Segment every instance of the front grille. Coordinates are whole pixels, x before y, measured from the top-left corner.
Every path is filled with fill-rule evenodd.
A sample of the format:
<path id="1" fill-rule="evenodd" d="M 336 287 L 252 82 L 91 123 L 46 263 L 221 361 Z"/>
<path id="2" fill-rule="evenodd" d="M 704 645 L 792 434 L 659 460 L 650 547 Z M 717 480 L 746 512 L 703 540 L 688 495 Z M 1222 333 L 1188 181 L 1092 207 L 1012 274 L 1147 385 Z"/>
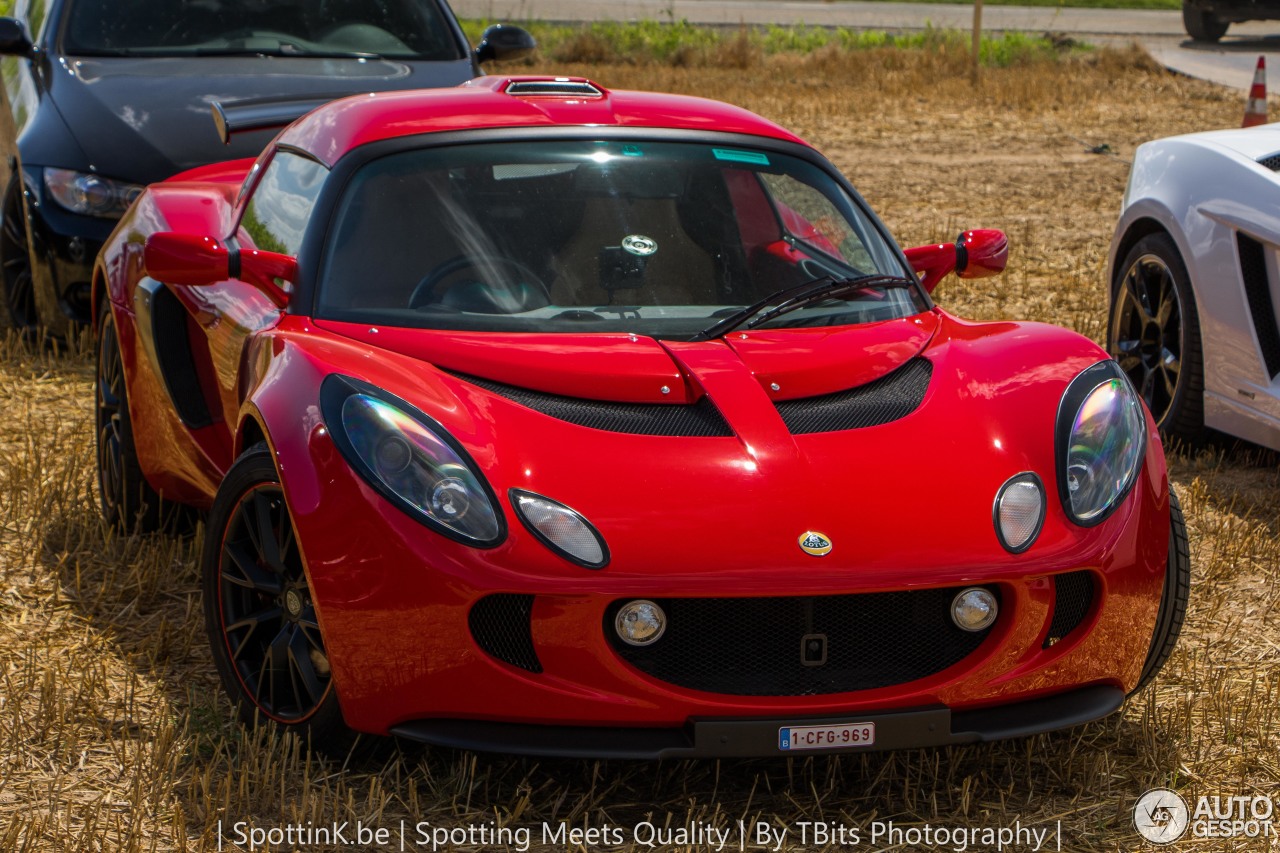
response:
<path id="1" fill-rule="evenodd" d="M 449 372 L 458 378 L 546 415 L 584 427 L 635 435 L 697 437 L 727 437 L 733 434 L 721 413 L 706 395 L 693 405 L 673 404 L 632 404 L 567 397 L 511 386 L 464 374 Z"/>
<path id="2" fill-rule="evenodd" d="M 534 596 L 518 594 L 493 594 L 481 599 L 471 609 L 468 620 L 471 633 L 477 644 L 482 650 L 492 657 L 530 672 L 539 673 L 543 671 L 532 641 L 531 632 L 531 615 Z"/>
<path id="3" fill-rule="evenodd" d="M 1251 316 L 1259 344 L 1259 349 L 1269 376 L 1274 377 L 1280 373 L 1280 330 L 1277 326 L 1267 273 L 1264 248 L 1262 244 L 1242 233 L 1237 233 L 1238 253 L 1244 287 Z"/>
<path id="4" fill-rule="evenodd" d="M 933 364 L 925 358 L 915 358 L 881 378 L 851 389 L 827 395 L 779 402 L 777 408 L 792 435 L 864 428 L 892 422 L 908 415 L 920 405 L 930 382 Z"/>
<path id="5" fill-rule="evenodd" d="M 1094 584 L 1092 574 L 1087 571 L 1078 571 L 1053 576 L 1055 597 L 1052 622 L 1042 647 L 1048 648 L 1066 637 L 1082 623 L 1089 613 L 1092 604 Z"/>
<path id="6" fill-rule="evenodd" d="M 668 618 L 666 632 L 650 647 L 634 647 L 621 642 L 614 628 L 614 617 L 625 601 L 617 601 L 607 610 L 604 629 L 618 655 L 630 665 L 659 680 L 687 688 L 722 694 L 753 696 L 821 695 L 872 689 L 911 682 L 948 669 L 978 649 L 991 630 L 969 633 L 956 627 L 949 616 L 951 603 L 960 588 L 829 596 L 752 598 L 658 599 Z M 822 649 L 802 645 L 820 637 Z"/>
<path id="7" fill-rule="evenodd" d="M 1258 162 L 1265 167 L 1271 170 L 1280 172 L 1280 153 L 1259 159 Z"/>

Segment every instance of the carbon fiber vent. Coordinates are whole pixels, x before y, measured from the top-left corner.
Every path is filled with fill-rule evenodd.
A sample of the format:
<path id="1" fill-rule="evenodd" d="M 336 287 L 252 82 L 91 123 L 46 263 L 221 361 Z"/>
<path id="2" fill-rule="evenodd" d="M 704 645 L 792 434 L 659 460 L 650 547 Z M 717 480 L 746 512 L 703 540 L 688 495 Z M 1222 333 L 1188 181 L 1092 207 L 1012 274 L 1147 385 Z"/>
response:
<path id="1" fill-rule="evenodd" d="M 1264 250 L 1262 244 L 1242 233 L 1237 232 L 1238 252 L 1243 283 L 1252 320 L 1257 336 L 1260 351 L 1269 375 L 1273 378 L 1280 372 L 1280 330 L 1277 325 L 1267 274 Z"/>
<path id="2" fill-rule="evenodd" d="M 488 391 L 555 418 L 585 427 L 634 435 L 694 437 L 727 437 L 733 435 L 729 426 L 711 400 L 705 396 L 693 405 L 635 404 L 591 400 L 555 395 L 507 385 L 459 373 L 449 372 L 454 376 Z"/>
<path id="3" fill-rule="evenodd" d="M 908 415 L 920 405 L 931 379 L 932 363 L 926 358 L 915 358 L 885 376 L 866 384 L 844 391 L 822 396 L 779 402 L 776 408 L 792 434 L 806 434 L 863 428 L 892 422 Z"/>
<path id="4" fill-rule="evenodd" d="M 470 630 L 478 646 L 490 656 L 509 664 L 533 673 L 541 673 L 543 670 L 532 641 L 530 621 L 534 596 L 518 594 L 494 594 L 481 599 L 471 609 L 468 619 Z"/>
<path id="5" fill-rule="evenodd" d="M 691 689 L 731 695 L 760 696 L 822 695 L 872 689 L 911 682 L 945 670 L 976 651 L 992 629 L 970 633 L 955 627 L 950 615 L 951 603 L 959 588 L 827 596 L 751 598 L 686 598 L 657 600 L 668 616 L 665 634 L 650 646 L 632 647 L 618 639 L 613 622 L 624 601 L 615 602 L 606 611 L 604 629 L 616 653 L 629 664 L 657 679 Z M 998 596 L 998 588 L 986 587 Z"/>
<path id="6" fill-rule="evenodd" d="M 1259 159 L 1258 162 L 1265 167 L 1271 170 L 1280 172 L 1280 152 L 1267 157 Z"/>
<path id="7" fill-rule="evenodd" d="M 1043 647 L 1048 648 L 1067 636 L 1082 623 L 1089 613 L 1092 604 L 1094 583 L 1091 572 L 1086 571 L 1078 571 L 1054 576 L 1055 601 L 1052 621 Z"/>

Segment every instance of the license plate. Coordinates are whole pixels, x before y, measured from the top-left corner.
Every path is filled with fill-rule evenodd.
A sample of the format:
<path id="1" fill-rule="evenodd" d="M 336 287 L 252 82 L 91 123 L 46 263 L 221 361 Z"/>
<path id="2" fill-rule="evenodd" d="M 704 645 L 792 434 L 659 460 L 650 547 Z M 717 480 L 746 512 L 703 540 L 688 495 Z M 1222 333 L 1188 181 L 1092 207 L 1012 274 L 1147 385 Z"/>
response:
<path id="1" fill-rule="evenodd" d="M 785 751 L 816 749 L 829 749 L 847 747 L 863 747 L 873 745 L 875 741 L 875 725 L 872 721 L 848 724 L 786 727 L 779 728 L 779 749 Z"/>

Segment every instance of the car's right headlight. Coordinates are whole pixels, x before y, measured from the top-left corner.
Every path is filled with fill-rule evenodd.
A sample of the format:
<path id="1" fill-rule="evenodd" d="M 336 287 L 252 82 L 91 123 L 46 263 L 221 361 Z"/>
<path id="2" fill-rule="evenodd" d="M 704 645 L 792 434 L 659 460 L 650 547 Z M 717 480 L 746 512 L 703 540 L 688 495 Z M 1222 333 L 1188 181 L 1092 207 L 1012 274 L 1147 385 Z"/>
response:
<path id="1" fill-rule="evenodd" d="M 44 181 L 47 192 L 58 204 L 70 211 L 78 214 L 111 218 L 117 218 L 123 215 L 142 190 L 143 186 L 107 179 L 95 174 L 55 168 L 44 168 Z"/>
<path id="2" fill-rule="evenodd" d="M 505 538 L 506 528 L 496 497 L 463 447 L 444 428 L 406 402 L 373 385 L 333 373 L 322 382 L 320 398 L 323 417 L 334 442 L 353 469 L 377 491 L 416 520 L 452 539 L 477 547 L 494 547 Z"/>
<path id="3" fill-rule="evenodd" d="M 1136 480 L 1145 454 L 1146 422 L 1143 404 L 1126 377 L 1114 361 L 1108 360 L 1089 367 L 1074 378 L 1063 395 L 1058 412 L 1055 438 L 1060 496 L 1068 517 L 1078 525 L 1088 527 L 1098 524 L 1111 514 L 1127 495 Z"/>

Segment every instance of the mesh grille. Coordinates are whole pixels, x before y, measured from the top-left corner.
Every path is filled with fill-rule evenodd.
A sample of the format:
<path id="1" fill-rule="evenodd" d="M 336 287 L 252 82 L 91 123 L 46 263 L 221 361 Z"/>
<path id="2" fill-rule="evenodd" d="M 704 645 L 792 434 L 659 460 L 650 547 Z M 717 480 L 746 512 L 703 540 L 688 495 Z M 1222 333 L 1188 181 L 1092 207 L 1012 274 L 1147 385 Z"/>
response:
<path id="1" fill-rule="evenodd" d="M 693 405 L 661 404 L 635 404 L 588 400 L 556 395 L 519 388 L 454 372 L 457 377 L 493 393 L 555 418 L 589 428 L 636 435 L 698 437 L 727 437 L 732 435 L 729 426 L 711 400 L 705 396 Z"/>
<path id="2" fill-rule="evenodd" d="M 1087 571 L 1079 571 L 1054 576 L 1055 599 L 1053 617 L 1048 634 L 1044 643 L 1046 649 L 1065 637 L 1085 620 L 1092 604 L 1094 583 L 1091 573 Z"/>
<path id="3" fill-rule="evenodd" d="M 933 363 L 923 358 L 916 358 L 885 376 L 856 388 L 823 396 L 779 402 L 777 408 L 792 435 L 863 428 L 888 423 L 910 414 L 920 405 L 930 382 Z"/>
<path id="4" fill-rule="evenodd" d="M 511 594 L 494 594 L 481 599 L 471 609 L 468 620 L 471 633 L 478 646 L 490 656 L 530 672 L 539 673 L 543 671 L 532 642 L 530 623 L 533 600 L 533 595 Z"/>
<path id="5" fill-rule="evenodd" d="M 1265 167 L 1273 171 L 1280 171 L 1280 153 L 1278 153 L 1258 160 L 1259 163 Z"/>
<path id="6" fill-rule="evenodd" d="M 654 678 L 688 688 L 723 694 L 757 696 L 821 695 L 871 689 L 910 682 L 947 669 L 975 651 L 992 629 L 970 633 L 955 627 L 950 616 L 950 603 L 960 588 L 834 596 L 657 600 L 668 615 L 666 632 L 650 647 L 632 647 L 618 639 L 613 622 L 622 600 L 608 608 L 604 629 L 618 655 L 631 665 Z M 819 637 L 821 651 L 803 646 Z"/>
<path id="7" fill-rule="evenodd" d="M 1268 373 L 1273 379 L 1280 371 L 1280 332 L 1277 328 L 1273 304 L 1267 277 L 1264 251 L 1262 244 L 1242 233 L 1237 233 L 1238 250 L 1243 282 L 1252 320 L 1255 328 L 1260 350 Z"/>

